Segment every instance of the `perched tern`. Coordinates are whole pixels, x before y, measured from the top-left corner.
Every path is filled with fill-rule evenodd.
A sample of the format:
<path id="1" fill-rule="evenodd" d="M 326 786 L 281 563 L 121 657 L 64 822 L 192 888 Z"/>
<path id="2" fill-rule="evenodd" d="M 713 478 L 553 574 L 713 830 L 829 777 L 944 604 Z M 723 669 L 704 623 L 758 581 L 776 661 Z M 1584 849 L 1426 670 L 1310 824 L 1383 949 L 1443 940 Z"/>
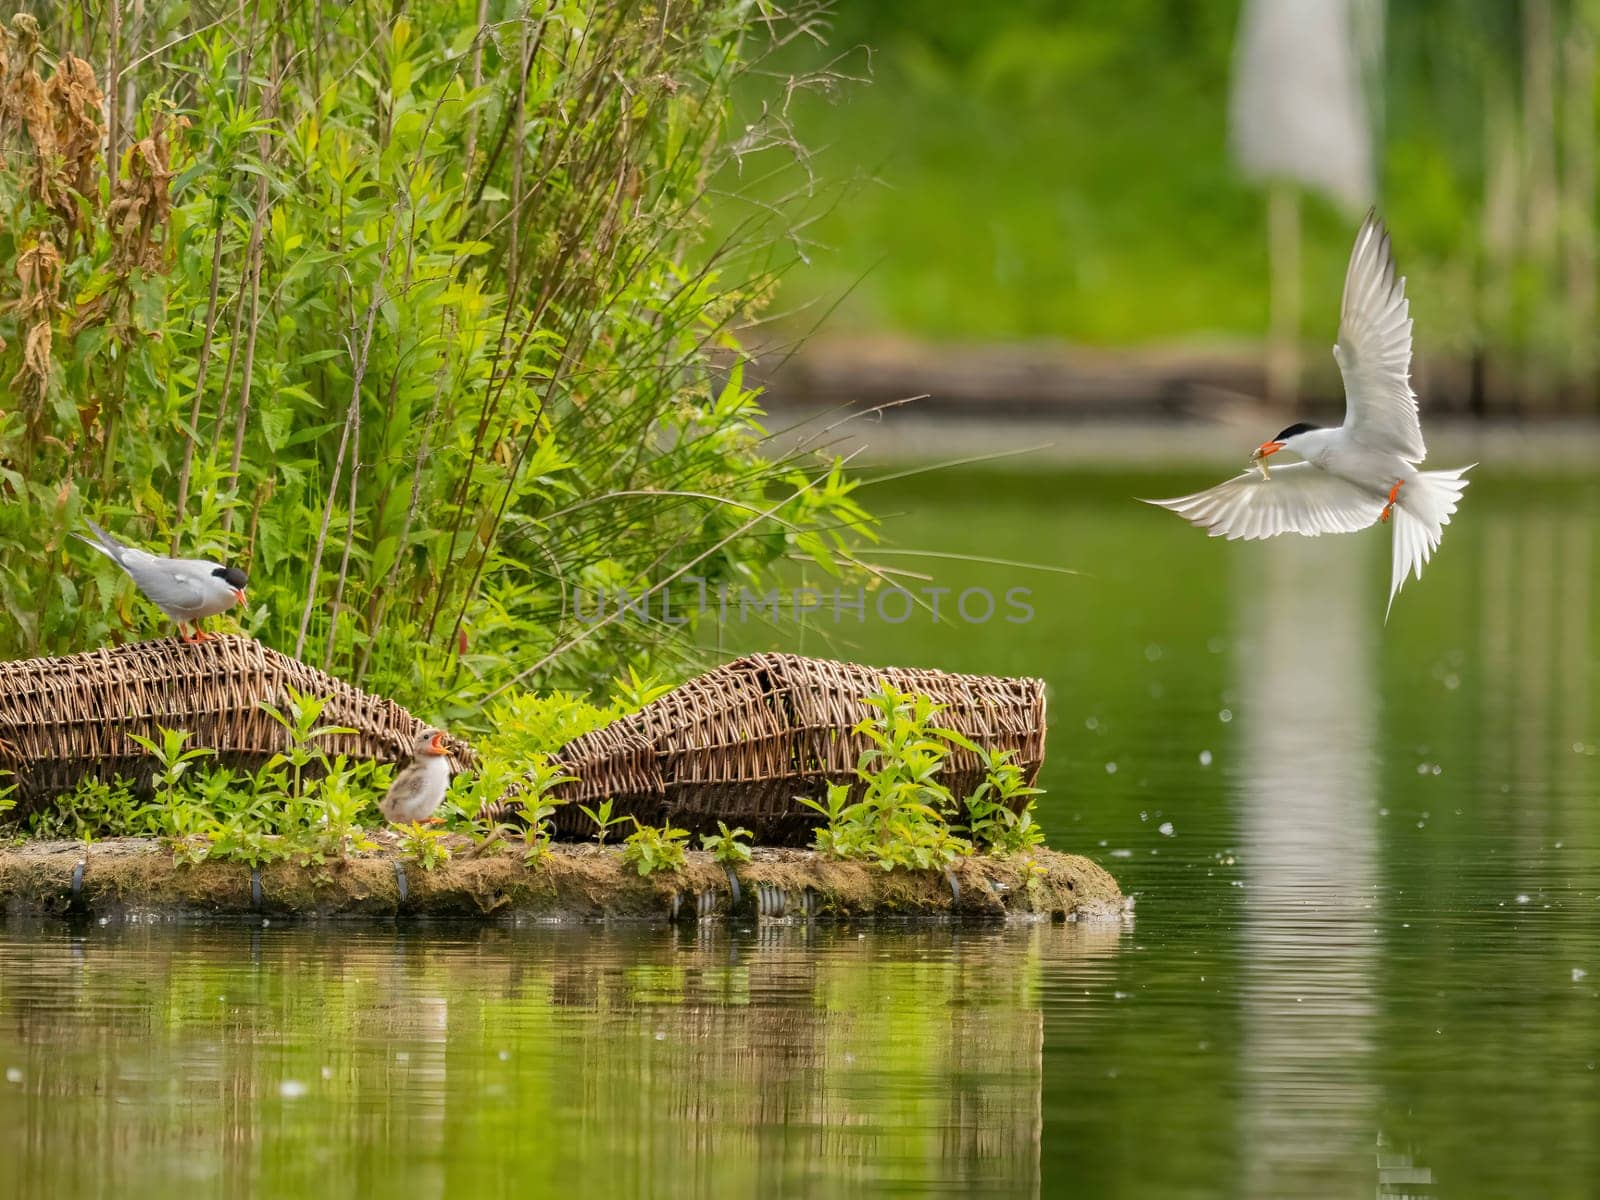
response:
<path id="1" fill-rule="evenodd" d="M 128 574 L 148 599 L 177 624 L 181 640 L 188 642 L 206 641 L 212 636 L 199 629 L 198 622 L 245 601 L 246 573 L 236 567 L 225 566 L 206 560 L 162 557 L 121 543 L 93 522 L 85 519 L 95 538 L 76 533 L 78 538 L 110 558 Z M 193 624 L 196 630 L 191 637 L 184 629 L 185 624 Z"/>
<path id="2" fill-rule="evenodd" d="M 428 820 L 443 800 L 451 778 L 450 762 L 443 732 L 427 731 L 418 737 L 414 745 L 412 762 L 399 772 L 379 805 L 382 816 L 391 823 L 406 824 Z"/>
<path id="3" fill-rule="evenodd" d="M 1356 238 L 1345 278 L 1339 333 L 1333 352 L 1344 382 L 1347 406 L 1343 425 L 1331 429 L 1300 421 L 1287 427 L 1250 454 L 1251 468 L 1214 488 L 1187 496 L 1147 502 L 1171 509 L 1214 536 L 1251 540 L 1292 532 L 1307 536 L 1353 532 L 1394 519 L 1390 607 L 1409 574 L 1420 577 L 1469 481 L 1462 477 L 1472 467 L 1420 472 L 1415 466 L 1426 458 L 1416 399 L 1408 380 L 1413 336 L 1403 278 L 1397 274 L 1386 229 L 1375 214 L 1369 214 Z M 1285 450 L 1301 459 L 1268 472 L 1268 458 Z"/>

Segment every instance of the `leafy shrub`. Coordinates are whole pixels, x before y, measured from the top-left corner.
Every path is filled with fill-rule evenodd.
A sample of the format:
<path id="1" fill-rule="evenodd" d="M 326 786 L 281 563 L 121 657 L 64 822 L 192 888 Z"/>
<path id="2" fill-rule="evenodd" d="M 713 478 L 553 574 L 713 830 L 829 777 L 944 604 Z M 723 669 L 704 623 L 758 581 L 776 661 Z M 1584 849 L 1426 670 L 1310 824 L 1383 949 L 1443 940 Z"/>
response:
<path id="1" fill-rule="evenodd" d="M 115 635 L 165 633 L 166 623 L 111 564 L 75 552 L 67 535 L 89 513 L 129 540 L 237 562 L 251 571 L 251 608 L 234 615 L 248 633 L 403 700 L 446 726 L 476 721 L 482 702 L 527 676 L 589 690 L 627 660 L 646 668 L 661 643 L 689 644 L 675 625 L 580 617 L 577 590 L 754 583 L 791 553 L 845 568 L 867 520 L 831 459 L 771 458 L 737 340 L 788 261 L 782 220 L 753 219 L 711 245 L 699 209 L 709 181 L 763 155 L 797 153 L 777 103 L 752 126 L 728 122 L 730 89 L 760 86 L 755 65 L 774 44 L 818 29 L 810 0 L 793 16 L 732 0 L 685 6 L 660 22 L 633 3 L 512 8 L 480 28 L 474 5 L 448 0 L 330 5 L 314 30 L 289 0 L 265 0 L 246 21 L 219 21 L 181 0 L 149 0 L 110 55 L 108 21 L 86 22 L 70 4 L 15 17 L 4 33 L 8 82 L 0 102 L 0 378 L 11 381 L 0 423 L 0 655 L 72 651 Z M 123 63 L 114 80 L 90 65 Z"/>

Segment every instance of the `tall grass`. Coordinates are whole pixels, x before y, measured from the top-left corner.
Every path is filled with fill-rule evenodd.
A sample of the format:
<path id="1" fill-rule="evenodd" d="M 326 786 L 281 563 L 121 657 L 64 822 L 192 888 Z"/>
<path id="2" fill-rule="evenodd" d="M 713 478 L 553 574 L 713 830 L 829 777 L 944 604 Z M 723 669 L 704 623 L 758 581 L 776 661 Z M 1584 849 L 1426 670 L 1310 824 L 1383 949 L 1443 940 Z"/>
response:
<path id="1" fill-rule="evenodd" d="M 12 384 L 0 418 L 0 653 L 62 652 L 162 630 L 162 619 L 108 566 L 76 551 L 67 534 L 88 513 L 134 541 L 241 563 L 251 574 L 246 631 L 453 720 L 514 678 L 582 685 L 677 653 L 668 627 L 578 622 L 575 587 L 656 585 L 675 573 L 751 583 L 793 551 L 845 570 L 867 520 L 832 463 L 768 456 L 755 393 L 744 387 L 738 331 L 756 317 L 782 259 L 784 206 L 765 206 L 713 244 L 700 217 L 705 191 L 735 158 L 800 155 L 775 102 L 758 127 L 729 127 L 728 100 L 785 41 L 820 36 L 822 14 L 806 0 L 788 14 L 729 0 L 674 5 L 430 0 L 202 5 L 153 0 L 128 17 L 117 4 L 43 8 L 10 21 L 0 95 L 0 370 Z"/>

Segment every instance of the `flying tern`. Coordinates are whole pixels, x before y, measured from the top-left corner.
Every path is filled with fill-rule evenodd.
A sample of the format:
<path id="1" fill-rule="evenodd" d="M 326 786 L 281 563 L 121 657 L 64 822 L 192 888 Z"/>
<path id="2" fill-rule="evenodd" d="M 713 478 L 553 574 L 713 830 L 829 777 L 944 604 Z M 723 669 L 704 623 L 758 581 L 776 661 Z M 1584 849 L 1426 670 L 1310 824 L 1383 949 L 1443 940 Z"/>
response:
<path id="1" fill-rule="evenodd" d="M 1462 477 L 1473 466 L 1435 471 L 1416 469 L 1426 456 L 1416 397 L 1408 381 L 1413 338 L 1403 277 L 1397 274 L 1388 233 L 1376 215 L 1369 213 L 1357 236 L 1347 268 L 1338 337 L 1333 352 L 1344 382 L 1347 406 L 1342 426 L 1327 429 L 1305 421 L 1293 423 L 1254 450 L 1247 471 L 1209 490 L 1174 499 L 1147 501 L 1170 509 L 1215 536 L 1253 541 L 1289 532 L 1314 537 L 1326 533 L 1349 533 L 1393 520 L 1390 607 L 1409 574 L 1420 577 L 1469 481 Z M 1301 460 L 1269 470 L 1267 459 L 1286 450 Z"/>

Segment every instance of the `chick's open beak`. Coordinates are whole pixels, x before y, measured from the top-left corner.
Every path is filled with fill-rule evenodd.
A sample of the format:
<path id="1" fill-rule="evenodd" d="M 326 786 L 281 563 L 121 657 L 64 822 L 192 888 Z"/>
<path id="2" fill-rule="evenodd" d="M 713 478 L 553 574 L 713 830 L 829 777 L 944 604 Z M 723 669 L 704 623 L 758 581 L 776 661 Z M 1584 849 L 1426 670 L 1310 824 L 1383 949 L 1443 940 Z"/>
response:
<path id="1" fill-rule="evenodd" d="M 1282 449 L 1285 443 L 1270 440 L 1260 445 L 1250 456 L 1252 463 L 1268 457 Z"/>
<path id="2" fill-rule="evenodd" d="M 448 749 L 444 743 L 444 739 L 445 735 L 441 732 L 434 735 L 429 744 L 431 752 L 436 755 L 444 755 L 448 754 Z"/>

